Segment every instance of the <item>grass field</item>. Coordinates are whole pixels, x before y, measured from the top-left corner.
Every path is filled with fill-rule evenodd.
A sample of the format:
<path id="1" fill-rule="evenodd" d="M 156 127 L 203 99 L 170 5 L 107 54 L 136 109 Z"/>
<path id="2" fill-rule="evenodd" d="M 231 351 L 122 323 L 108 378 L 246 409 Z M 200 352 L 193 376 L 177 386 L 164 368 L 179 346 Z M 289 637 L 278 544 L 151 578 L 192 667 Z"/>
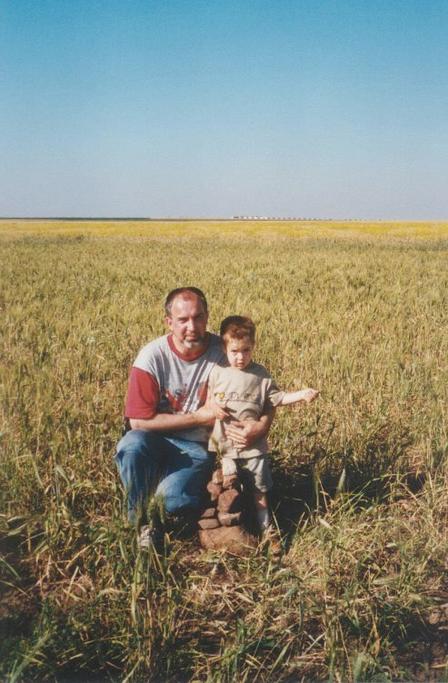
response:
<path id="1" fill-rule="evenodd" d="M 0 220 L 2 355 L 0 521 L 1 542 L 0 677 L 9 680 L 281 681 L 448 680 L 448 512 L 447 421 L 448 389 L 448 223 L 210 222 L 60 222 Z M 123 498 L 111 456 L 120 433 L 128 369 L 141 345 L 163 332 L 162 302 L 168 290 L 186 283 L 204 288 L 211 306 L 210 329 L 217 329 L 223 316 L 236 313 L 251 315 L 258 327 L 257 360 L 267 365 L 282 387 L 316 386 L 322 395 L 309 409 L 279 409 L 271 434 L 277 520 L 284 537 L 285 553 L 280 563 L 262 552 L 245 559 L 200 552 L 194 539 L 182 540 L 172 532 L 170 552 L 158 559 L 140 554 L 123 519 Z"/>

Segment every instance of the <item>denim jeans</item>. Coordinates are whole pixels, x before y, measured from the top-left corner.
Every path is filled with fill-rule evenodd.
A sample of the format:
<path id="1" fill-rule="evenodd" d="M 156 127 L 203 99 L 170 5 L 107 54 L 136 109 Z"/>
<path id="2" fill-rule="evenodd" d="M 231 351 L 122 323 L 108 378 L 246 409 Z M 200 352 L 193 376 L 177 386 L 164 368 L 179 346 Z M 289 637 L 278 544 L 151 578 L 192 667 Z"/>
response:
<path id="1" fill-rule="evenodd" d="M 120 477 L 127 493 L 128 518 L 131 523 L 137 522 L 141 511 L 145 510 L 149 495 L 153 494 L 161 497 L 166 511 L 170 513 L 180 512 L 185 509 L 197 509 L 203 504 L 206 483 L 211 474 L 215 458 L 207 452 L 205 444 L 161 435 L 155 432 L 139 430 L 129 430 L 118 443 L 115 458 Z"/>

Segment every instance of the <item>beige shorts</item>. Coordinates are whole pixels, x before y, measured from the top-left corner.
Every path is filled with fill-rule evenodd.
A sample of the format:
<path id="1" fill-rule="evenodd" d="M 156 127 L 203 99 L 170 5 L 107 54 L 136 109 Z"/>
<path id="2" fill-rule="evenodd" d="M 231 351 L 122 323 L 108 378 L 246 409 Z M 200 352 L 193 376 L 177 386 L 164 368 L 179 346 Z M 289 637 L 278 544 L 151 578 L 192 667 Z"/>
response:
<path id="1" fill-rule="evenodd" d="M 270 490 L 273 484 L 268 458 L 265 454 L 251 458 L 243 458 L 235 459 L 227 457 L 222 457 L 222 468 L 224 476 L 237 473 L 243 470 L 250 482 L 250 486 L 256 491 L 264 493 Z"/>

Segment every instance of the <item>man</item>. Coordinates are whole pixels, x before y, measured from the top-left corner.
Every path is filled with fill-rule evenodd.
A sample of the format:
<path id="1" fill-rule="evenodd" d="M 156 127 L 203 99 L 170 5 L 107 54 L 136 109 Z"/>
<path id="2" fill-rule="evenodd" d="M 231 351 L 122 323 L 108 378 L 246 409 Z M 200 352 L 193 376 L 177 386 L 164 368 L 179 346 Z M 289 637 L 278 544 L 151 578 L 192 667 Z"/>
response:
<path id="1" fill-rule="evenodd" d="M 154 526 L 146 523 L 146 507 L 149 494 L 153 493 L 162 498 L 165 510 L 170 513 L 181 513 L 188 510 L 195 510 L 201 507 L 205 485 L 213 467 L 214 459 L 207 451 L 209 433 L 214 421 L 213 411 L 205 407 L 208 377 L 214 364 L 223 359 L 220 337 L 207 331 L 208 312 L 207 301 L 202 291 L 194 287 L 184 287 L 170 291 L 165 302 L 165 321 L 169 330 L 168 334 L 153 341 L 141 349 L 130 372 L 125 415 L 130 429 L 118 444 L 115 458 L 121 479 L 127 492 L 129 521 L 140 527 L 139 543 L 141 547 L 150 547 L 154 539 Z M 245 448 L 268 432 L 273 416 L 266 414 L 257 422 L 236 422 L 227 426 L 227 434 L 238 447 Z"/>

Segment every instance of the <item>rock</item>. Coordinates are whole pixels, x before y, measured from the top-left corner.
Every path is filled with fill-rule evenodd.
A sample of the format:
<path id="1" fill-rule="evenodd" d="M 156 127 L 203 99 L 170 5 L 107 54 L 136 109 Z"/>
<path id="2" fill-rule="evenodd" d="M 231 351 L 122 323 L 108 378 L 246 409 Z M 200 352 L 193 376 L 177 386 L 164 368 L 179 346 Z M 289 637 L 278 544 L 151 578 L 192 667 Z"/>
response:
<path id="1" fill-rule="evenodd" d="M 215 507 L 211 507 L 204 510 L 201 515 L 201 518 L 211 518 L 216 516 L 216 509 Z"/>
<path id="2" fill-rule="evenodd" d="M 212 477 L 211 481 L 215 484 L 222 485 L 223 481 L 223 476 L 222 469 L 219 468 L 214 471 Z"/>
<path id="3" fill-rule="evenodd" d="M 222 526 L 230 526 L 239 525 L 241 518 L 241 512 L 232 513 L 218 512 L 218 520 Z"/>
<path id="4" fill-rule="evenodd" d="M 240 526 L 234 526 L 226 527 L 222 526 L 215 529 L 206 530 L 202 528 L 199 532 L 200 542 L 203 548 L 213 550 L 224 550 L 239 556 L 244 556 L 249 554 L 253 549 L 257 547 L 257 542 L 255 538 L 249 534 Z"/>
<path id="5" fill-rule="evenodd" d="M 207 491 L 209 492 L 211 501 L 214 502 L 218 500 L 218 498 L 222 492 L 222 486 L 218 484 L 212 483 L 214 482 L 209 482 L 207 485 Z"/>
<path id="6" fill-rule="evenodd" d="M 212 530 L 220 527 L 220 523 L 216 517 L 212 518 L 201 518 L 198 522 L 198 524 L 201 530 Z"/>
<path id="7" fill-rule="evenodd" d="M 224 489 L 237 488 L 239 485 L 239 478 L 237 474 L 233 474 L 229 475 L 224 475 L 222 484 Z"/>
<path id="8" fill-rule="evenodd" d="M 226 490 L 219 495 L 217 504 L 219 512 L 241 512 L 242 499 L 241 495 L 236 489 L 230 489 Z"/>

